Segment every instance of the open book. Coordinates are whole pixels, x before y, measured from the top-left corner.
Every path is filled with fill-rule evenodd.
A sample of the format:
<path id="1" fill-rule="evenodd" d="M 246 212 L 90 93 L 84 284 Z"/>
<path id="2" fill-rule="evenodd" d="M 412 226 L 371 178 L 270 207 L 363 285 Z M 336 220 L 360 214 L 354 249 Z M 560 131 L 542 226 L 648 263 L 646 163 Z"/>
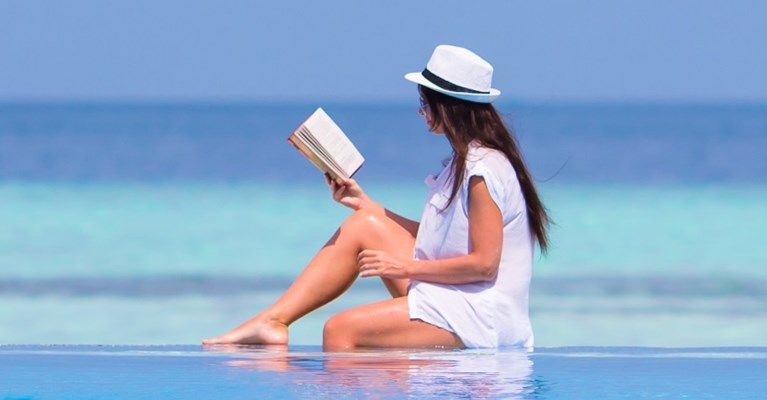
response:
<path id="1" fill-rule="evenodd" d="M 353 176 L 364 162 L 364 158 L 344 133 L 322 108 L 319 108 L 310 116 L 288 137 L 288 141 L 294 146 L 321 171 L 330 175 L 336 182 L 340 182 Z"/>

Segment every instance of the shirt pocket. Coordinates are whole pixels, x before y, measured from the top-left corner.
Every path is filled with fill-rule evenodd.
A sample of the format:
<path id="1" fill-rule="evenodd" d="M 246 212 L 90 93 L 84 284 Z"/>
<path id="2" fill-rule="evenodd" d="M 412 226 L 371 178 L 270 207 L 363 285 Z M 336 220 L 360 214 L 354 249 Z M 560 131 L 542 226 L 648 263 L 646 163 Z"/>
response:
<path id="1" fill-rule="evenodd" d="M 431 196 L 429 200 L 429 204 L 435 208 L 437 213 L 441 214 L 445 211 L 447 206 L 449 202 L 449 196 L 441 191 L 435 193 Z"/>
<path id="2" fill-rule="evenodd" d="M 447 228 L 450 224 L 450 214 L 449 210 L 445 210 L 448 204 L 449 197 L 439 191 L 430 196 L 428 203 L 427 210 L 421 223 L 421 229 L 419 229 L 419 240 L 430 259 L 438 258 L 442 251 L 448 232 Z"/>

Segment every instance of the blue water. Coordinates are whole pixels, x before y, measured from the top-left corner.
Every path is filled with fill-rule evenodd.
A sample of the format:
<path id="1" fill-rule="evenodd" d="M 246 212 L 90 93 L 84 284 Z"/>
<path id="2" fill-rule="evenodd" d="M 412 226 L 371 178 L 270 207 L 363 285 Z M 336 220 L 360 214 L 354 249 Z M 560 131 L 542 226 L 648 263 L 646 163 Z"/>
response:
<path id="1" fill-rule="evenodd" d="M 85 104 L 0 104 L 0 178 L 5 180 L 88 181 L 220 180 L 277 181 L 313 178 L 292 148 L 284 145 L 288 135 L 318 104 Z M 634 105 L 501 104 L 497 107 L 508 117 L 508 122 L 516 131 L 535 177 L 553 184 L 572 182 L 651 184 L 700 184 L 711 183 L 764 184 L 767 180 L 767 164 L 762 157 L 767 146 L 767 105 Z M 367 103 L 363 104 L 322 104 L 354 141 L 368 160 L 359 177 L 364 180 L 421 182 L 422 175 L 440 168 L 438 162 L 449 155 L 449 148 L 443 139 L 426 133 L 422 118 L 416 115 L 416 105 Z"/>
<path id="2" fill-rule="evenodd" d="M 485 351 L 398 351 L 355 353 L 321 353 L 317 347 L 293 347 L 288 351 L 263 347 L 203 349 L 191 346 L 120 347 L 66 346 L 0 346 L 0 396 L 5 399 L 60 399 L 211 398 L 269 398 L 292 399 L 320 398 L 339 399 L 384 398 L 454 399 L 461 398 L 516 399 L 607 399 L 628 398 L 759 399 L 767 392 L 767 348 L 690 348 L 684 349 L 587 347 L 541 348 L 532 353 L 509 350 Z"/>
<path id="3" fill-rule="evenodd" d="M 199 104 L 2 104 L 0 112 L 0 343 L 153 344 L 198 343 L 201 338 L 221 333 L 268 305 L 286 287 L 349 211 L 333 203 L 319 173 L 286 143 L 286 137 L 318 104 Z M 554 221 L 551 252 L 537 261 L 531 296 L 531 311 L 538 346 L 765 346 L 767 327 L 767 255 L 762 246 L 767 233 L 767 111 L 766 105 L 622 105 L 502 104 L 498 107 L 508 115 Z M 392 209 L 417 220 L 425 193 L 424 176 L 439 170 L 450 149 L 443 138 L 427 133 L 414 104 L 322 104 L 358 146 L 368 160 L 357 178 L 371 195 Z M 290 332 L 293 344 L 318 345 L 323 321 L 334 312 L 387 295 L 375 281 L 360 281 L 345 296 L 297 323 Z"/>

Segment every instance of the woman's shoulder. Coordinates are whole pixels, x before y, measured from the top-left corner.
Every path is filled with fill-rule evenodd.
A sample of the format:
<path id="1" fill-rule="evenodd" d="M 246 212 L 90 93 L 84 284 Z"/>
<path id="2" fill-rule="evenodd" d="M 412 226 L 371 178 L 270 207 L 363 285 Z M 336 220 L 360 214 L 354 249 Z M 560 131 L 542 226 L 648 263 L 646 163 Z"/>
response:
<path id="1" fill-rule="evenodd" d="M 473 142 L 469 147 L 466 162 L 466 180 L 473 176 L 481 176 L 485 182 L 492 198 L 499 206 L 504 213 L 510 209 L 510 204 L 516 203 L 515 189 L 518 185 L 515 171 L 505 154 L 501 151 L 487 147 L 481 145 Z"/>
<path id="2" fill-rule="evenodd" d="M 476 142 L 472 142 L 469 146 L 466 160 L 467 164 L 467 171 L 476 168 L 488 168 L 502 174 L 510 172 L 514 172 L 510 162 L 504 153 L 495 149 L 483 146 Z"/>

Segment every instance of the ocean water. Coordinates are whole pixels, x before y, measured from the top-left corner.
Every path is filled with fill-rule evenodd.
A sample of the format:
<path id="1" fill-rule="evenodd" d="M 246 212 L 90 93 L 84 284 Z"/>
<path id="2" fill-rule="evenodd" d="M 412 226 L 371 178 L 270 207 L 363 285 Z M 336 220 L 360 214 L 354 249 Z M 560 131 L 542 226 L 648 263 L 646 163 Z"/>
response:
<path id="1" fill-rule="evenodd" d="M 263 398 L 296 399 L 316 398 L 341 399 L 391 399 L 395 398 L 442 399 L 471 398 L 494 399 L 596 399 L 637 398 L 750 399 L 762 398 L 767 388 L 763 372 L 767 366 L 767 353 L 764 348 L 692 348 L 686 349 L 577 347 L 537 350 L 533 354 L 513 349 L 445 351 L 397 351 L 354 353 L 324 353 L 314 346 L 294 346 L 287 350 L 264 347 L 245 347 L 202 350 L 199 346 L 0 346 L 0 390 L 7 399 L 39 399 L 54 398 L 77 399 L 124 399 L 147 398 L 179 399 L 214 398 L 240 399 Z"/>
<path id="2" fill-rule="evenodd" d="M 0 109 L 0 344 L 189 344 L 226 331 L 274 301 L 349 212 L 332 201 L 321 175 L 286 142 L 287 136 L 318 104 L 1 104 Z M 767 105 L 629 105 L 499 104 L 518 137 L 553 221 L 550 252 L 537 258 L 531 296 L 531 312 L 538 346 L 766 346 L 767 325 L 767 160 Z M 426 191 L 422 178 L 438 171 L 450 151 L 445 139 L 428 133 L 416 112 L 416 104 L 321 104 L 357 144 L 367 161 L 357 178 L 370 195 L 397 212 L 418 219 Z M 323 321 L 337 311 L 387 296 L 379 282 L 361 279 L 346 295 L 296 323 L 290 332 L 292 344 L 319 345 Z"/>

